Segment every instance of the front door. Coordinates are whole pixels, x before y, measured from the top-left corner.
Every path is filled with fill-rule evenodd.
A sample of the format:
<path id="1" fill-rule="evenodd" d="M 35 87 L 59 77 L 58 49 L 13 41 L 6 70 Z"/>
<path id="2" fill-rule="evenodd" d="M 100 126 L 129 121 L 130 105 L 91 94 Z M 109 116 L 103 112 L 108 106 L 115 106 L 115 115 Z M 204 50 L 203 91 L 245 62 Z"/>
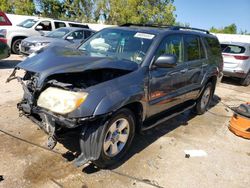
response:
<path id="1" fill-rule="evenodd" d="M 178 61 L 176 66 L 172 68 L 161 68 L 152 66 L 149 75 L 149 105 L 148 117 L 149 117 L 165 110 L 183 102 L 184 101 L 186 81 L 187 65 L 184 61 L 184 42 L 182 34 L 176 34 L 172 35 L 168 35 L 161 43 L 155 55 L 156 60 L 160 55 L 167 54 L 172 54 L 177 56 Z"/>

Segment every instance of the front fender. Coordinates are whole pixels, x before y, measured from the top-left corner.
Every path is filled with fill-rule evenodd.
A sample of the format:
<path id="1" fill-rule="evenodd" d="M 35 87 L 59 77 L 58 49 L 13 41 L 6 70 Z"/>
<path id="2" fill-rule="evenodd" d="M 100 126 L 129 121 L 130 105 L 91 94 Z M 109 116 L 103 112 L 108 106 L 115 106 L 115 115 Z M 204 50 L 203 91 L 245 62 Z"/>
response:
<path id="1" fill-rule="evenodd" d="M 142 105 L 144 109 L 145 105 L 145 102 L 143 102 L 145 98 L 143 87 L 137 86 L 131 86 L 122 90 L 114 91 L 116 92 L 111 93 L 103 98 L 97 106 L 95 110 L 93 115 L 100 115 L 116 111 L 122 107 L 128 104 L 135 102 L 140 102 Z"/>

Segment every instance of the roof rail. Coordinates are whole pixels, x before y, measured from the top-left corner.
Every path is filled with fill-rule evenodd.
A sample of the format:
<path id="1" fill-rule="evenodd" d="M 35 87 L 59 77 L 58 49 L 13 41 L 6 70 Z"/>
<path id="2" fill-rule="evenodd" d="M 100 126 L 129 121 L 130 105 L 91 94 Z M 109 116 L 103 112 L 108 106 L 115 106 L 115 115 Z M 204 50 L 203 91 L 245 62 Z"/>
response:
<path id="1" fill-rule="evenodd" d="M 173 26 L 172 25 L 171 30 L 191 30 L 196 31 L 203 32 L 207 34 L 209 34 L 211 33 L 207 30 L 196 28 L 189 27 L 177 26 Z"/>
<path id="2" fill-rule="evenodd" d="M 129 23 L 125 23 L 127 24 L 118 25 L 121 27 L 137 26 L 142 27 L 148 27 L 163 28 L 169 28 L 173 26 L 171 25 L 164 25 L 150 24 L 139 24 Z"/>
<path id="3" fill-rule="evenodd" d="M 119 26 L 123 27 L 136 26 L 143 27 L 147 27 L 162 28 L 167 28 L 171 30 L 191 30 L 196 31 L 203 32 L 207 34 L 211 33 L 207 30 L 195 28 L 189 27 L 178 26 L 170 25 L 165 25 L 149 24 L 139 24 L 127 23 Z"/>

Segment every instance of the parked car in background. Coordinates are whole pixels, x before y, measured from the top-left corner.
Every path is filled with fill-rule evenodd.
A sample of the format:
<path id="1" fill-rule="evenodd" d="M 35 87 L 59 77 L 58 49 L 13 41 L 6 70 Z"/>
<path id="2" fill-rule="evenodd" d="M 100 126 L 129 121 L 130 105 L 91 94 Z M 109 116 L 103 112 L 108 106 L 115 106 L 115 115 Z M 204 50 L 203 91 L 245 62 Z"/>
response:
<path id="1" fill-rule="evenodd" d="M 79 139 L 81 154 L 74 160 L 76 167 L 91 161 L 102 168 L 118 164 L 133 144 L 132 140 L 136 136 L 135 131 L 143 131 L 151 128 L 192 108 L 199 114 L 205 113 L 208 108 L 214 93 L 217 82 L 220 78 L 223 64 L 220 46 L 218 39 L 207 31 L 193 28 L 175 27 L 161 27 L 127 24 L 120 27 L 108 28 L 101 30 L 87 40 L 77 49 L 50 47 L 34 56 L 23 61 L 14 69 L 7 81 L 17 79 L 22 84 L 24 91 L 24 96 L 17 106 L 21 113 L 34 121 L 49 134 L 48 145 L 52 150 L 58 139 Z M 16 72 L 20 69 L 25 70 L 26 74 L 22 77 L 17 77 Z M 79 136 L 63 137 L 73 132 Z M 68 144 L 73 140 L 67 140 Z"/>
<path id="2" fill-rule="evenodd" d="M 5 42 L 0 39 L 0 60 L 3 59 L 4 59 L 10 56 L 10 50 L 8 46 Z"/>
<path id="3" fill-rule="evenodd" d="M 95 33 L 95 31 L 88 29 L 84 28 L 70 27 L 63 27 L 50 32 L 44 36 L 35 36 L 26 38 L 21 42 L 20 49 L 21 54 L 25 55 L 29 55 L 36 52 L 41 49 L 47 47 L 51 45 L 65 46 L 74 48 L 75 47 L 79 46 L 80 43 L 84 40 L 90 36 Z"/>
<path id="4" fill-rule="evenodd" d="M 71 22 L 58 20 L 55 20 L 47 18 L 29 18 L 31 19 L 27 19 L 16 26 L 8 27 L 9 26 L 4 26 L 0 28 L 0 35 L 7 39 L 7 43 L 11 48 L 12 52 L 18 54 L 20 53 L 20 49 L 19 47 L 23 39 L 32 36 L 39 36 L 44 35 L 51 31 L 61 27 L 72 27 L 89 28 L 88 25 L 83 24 L 75 22 Z"/>
<path id="5" fill-rule="evenodd" d="M 7 16 L 4 12 L 0 11 L 0 26 L 12 26 L 12 24 L 8 17 Z"/>
<path id="6" fill-rule="evenodd" d="M 248 86 L 250 83 L 250 43 L 249 43 L 230 42 L 232 43 L 222 43 L 221 45 L 224 64 L 223 72 L 224 76 L 232 77 L 236 77 L 241 79 L 241 84 L 244 86 Z"/>

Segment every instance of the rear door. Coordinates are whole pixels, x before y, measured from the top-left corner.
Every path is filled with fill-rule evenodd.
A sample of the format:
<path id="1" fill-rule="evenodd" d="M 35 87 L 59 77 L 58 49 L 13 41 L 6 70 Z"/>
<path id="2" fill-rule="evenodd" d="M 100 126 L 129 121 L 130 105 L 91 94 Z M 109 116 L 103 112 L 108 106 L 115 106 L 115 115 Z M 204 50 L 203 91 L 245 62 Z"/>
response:
<path id="1" fill-rule="evenodd" d="M 188 68 L 187 75 L 187 94 L 186 96 L 187 100 L 192 99 L 194 99 L 198 94 L 200 90 L 202 80 L 204 75 L 203 71 L 203 67 L 204 67 L 208 66 L 207 61 L 208 61 L 206 57 L 204 46 L 200 36 L 192 35 L 184 35 L 185 54 L 184 57 L 186 63 Z"/>
<path id="2" fill-rule="evenodd" d="M 174 106 L 183 102 L 184 101 L 186 81 L 186 76 L 187 66 L 184 62 L 184 49 L 183 34 L 174 34 L 172 35 L 168 35 L 161 43 L 157 50 L 155 56 L 156 60 L 160 55 L 167 54 L 173 54 L 177 56 L 178 61 L 176 67 L 170 68 L 166 68 L 152 67 L 150 71 L 149 90 L 149 112 L 148 117 L 168 109 Z"/>

